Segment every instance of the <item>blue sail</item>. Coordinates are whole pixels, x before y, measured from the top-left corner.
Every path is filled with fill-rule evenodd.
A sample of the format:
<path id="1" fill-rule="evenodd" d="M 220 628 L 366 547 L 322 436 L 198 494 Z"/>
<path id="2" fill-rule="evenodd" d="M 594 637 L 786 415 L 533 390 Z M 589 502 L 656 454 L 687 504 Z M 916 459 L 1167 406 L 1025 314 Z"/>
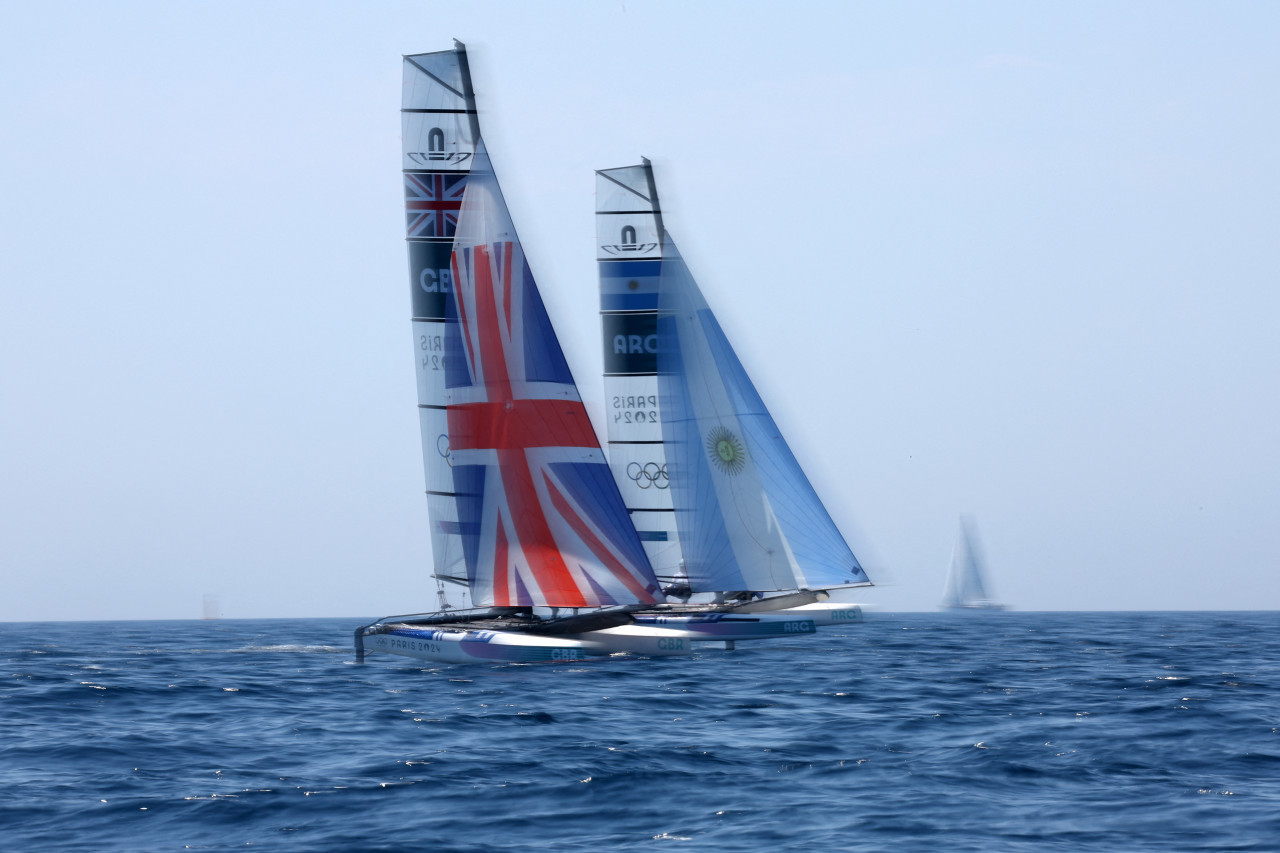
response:
<path id="1" fill-rule="evenodd" d="M 715 318 L 669 234 L 664 234 L 658 305 L 658 359 L 661 417 L 677 525 L 690 585 L 694 591 L 773 591 L 867 585 L 870 581 L 803 472 Z"/>

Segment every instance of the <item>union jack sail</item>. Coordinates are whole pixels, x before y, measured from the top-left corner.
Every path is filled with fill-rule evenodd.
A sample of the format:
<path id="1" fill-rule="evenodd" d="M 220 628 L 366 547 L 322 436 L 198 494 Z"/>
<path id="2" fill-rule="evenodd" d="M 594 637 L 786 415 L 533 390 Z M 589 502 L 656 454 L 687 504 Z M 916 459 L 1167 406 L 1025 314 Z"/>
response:
<path id="1" fill-rule="evenodd" d="M 446 371 L 448 431 L 463 548 L 473 600 L 481 606 L 588 606 L 658 601 L 657 580 L 625 508 L 548 317 L 481 143 L 467 187 L 452 256 L 454 289 L 446 331 Z"/>

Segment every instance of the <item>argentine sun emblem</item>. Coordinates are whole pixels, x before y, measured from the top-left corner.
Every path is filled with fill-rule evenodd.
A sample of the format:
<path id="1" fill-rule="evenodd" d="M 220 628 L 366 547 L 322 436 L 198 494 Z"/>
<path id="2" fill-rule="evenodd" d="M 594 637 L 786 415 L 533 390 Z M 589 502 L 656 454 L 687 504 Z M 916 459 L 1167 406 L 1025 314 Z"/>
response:
<path id="1" fill-rule="evenodd" d="M 739 473 L 746 464 L 746 451 L 740 440 L 727 428 L 721 426 L 714 429 L 707 435 L 706 445 L 709 456 L 714 465 L 723 472 L 731 475 Z"/>

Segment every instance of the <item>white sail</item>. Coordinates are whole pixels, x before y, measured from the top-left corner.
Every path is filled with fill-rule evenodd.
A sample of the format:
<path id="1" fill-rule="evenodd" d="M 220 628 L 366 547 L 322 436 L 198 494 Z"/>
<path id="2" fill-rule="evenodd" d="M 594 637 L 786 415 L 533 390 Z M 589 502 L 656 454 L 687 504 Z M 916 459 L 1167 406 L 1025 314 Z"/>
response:
<path id="1" fill-rule="evenodd" d="M 610 463 L 624 501 L 658 578 L 670 587 L 684 582 L 683 562 L 674 515 L 659 412 L 657 366 L 657 308 L 661 258 L 662 213 L 648 160 L 638 165 L 598 171 L 596 183 L 596 227 L 604 364 L 605 414 Z"/>
<path id="2" fill-rule="evenodd" d="M 982 552 L 975 523 L 971 517 L 962 514 L 944 588 L 942 607 L 949 609 L 1003 609 L 1004 605 L 992 600 L 984 577 Z"/>
<path id="3" fill-rule="evenodd" d="M 435 576 L 464 583 L 466 576 L 458 510 L 453 487 L 452 456 L 447 431 L 444 355 L 447 300 L 452 289 L 451 254 L 468 173 L 472 166 L 479 134 L 476 111 L 464 46 L 459 43 L 454 50 L 404 56 L 402 116 L 404 182 L 417 393 Z"/>

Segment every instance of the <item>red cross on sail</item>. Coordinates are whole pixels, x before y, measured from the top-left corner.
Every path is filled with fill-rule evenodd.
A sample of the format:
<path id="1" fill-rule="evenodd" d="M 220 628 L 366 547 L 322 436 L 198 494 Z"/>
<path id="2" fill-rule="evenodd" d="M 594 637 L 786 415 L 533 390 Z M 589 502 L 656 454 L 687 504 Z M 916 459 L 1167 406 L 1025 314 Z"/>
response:
<path id="1" fill-rule="evenodd" d="M 554 333 L 495 180 L 481 151 L 466 190 L 452 260 L 454 289 L 447 364 L 449 442 L 472 595 L 477 604 L 505 606 L 539 605 L 579 607 L 657 601 L 657 582 L 621 498 Z"/>

